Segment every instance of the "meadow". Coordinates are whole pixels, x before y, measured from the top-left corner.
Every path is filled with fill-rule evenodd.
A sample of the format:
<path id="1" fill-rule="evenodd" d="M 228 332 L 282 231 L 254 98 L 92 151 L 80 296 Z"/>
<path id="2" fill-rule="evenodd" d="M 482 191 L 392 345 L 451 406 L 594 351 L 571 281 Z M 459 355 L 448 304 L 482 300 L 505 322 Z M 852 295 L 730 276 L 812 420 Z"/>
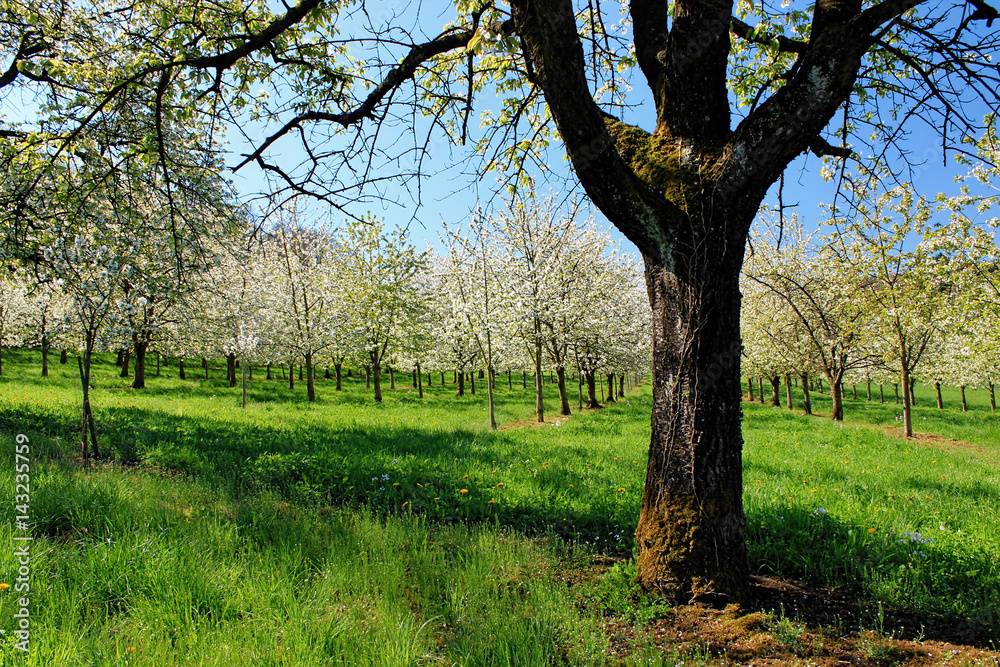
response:
<path id="1" fill-rule="evenodd" d="M 318 402 L 306 403 L 304 384 L 255 379 L 246 409 L 216 362 L 208 379 L 178 380 L 171 364 L 142 391 L 128 389 L 109 356 L 97 361 L 93 399 L 102 445 L 115 459 L 84 467 L 77 457 L 80 392 L 72 365 L 53 364 L 50 378 L 40 378 L 37 352 L 5 350 L 0 387 L 0 489 L 0 545 L 0 584 L 14 582 L 14 435 L 27 434 L 31 448 L 31 651 L 26 655 L 12 648 L 14 590 L 0 591 L 0 629 L 7 629 L 1 665 L 542 665 L 714 664 L 735 658 L 703 642 L 666 643 L 656 625 L 672 611 L 634 588 L 631 557 L 649 437 L 650 385 L 640 385 L 620 402 L 529 429 L 534 390 L 497 378 L 498 422 L 521 427 L 488 432 L 484 389 L 462 398 L 436 374 L 420 399 L 404 373 L 379 405 L 360 378 L 346 378 L 342 393 L 329 381 L 317 381 Z M 744 480 L 751 568 L 759 577 L 847 595 L 862 612 L 829 635 L 889 638 L 896 631 L 885 618 L 905 618 L 911 626 L 962 628 L 979 646 L 1000 640 L 999 416 L 990 412 L 985 392 L 968 391 L 971 412 L 961 413 L 955 393 L 946 393 L 946 410 L 933 407 L 933 390 L 918 386 L 915 429 L 966 442 L 903 440 L 871 424 L 895 425 L 899 406 L 846 399 L 844 425 L 757 403 L 744 403 Z M 758 612 L 750 629 L 804 657 L 805 620 L 786 607 Z M 900 662 L 869 638 L 864 655 L 876 664 Z M 557 406 L 555 385 L 546 384 L 547 407 Z M 814 393 L 814 407 L 822 413 L 825 397 Z"/>

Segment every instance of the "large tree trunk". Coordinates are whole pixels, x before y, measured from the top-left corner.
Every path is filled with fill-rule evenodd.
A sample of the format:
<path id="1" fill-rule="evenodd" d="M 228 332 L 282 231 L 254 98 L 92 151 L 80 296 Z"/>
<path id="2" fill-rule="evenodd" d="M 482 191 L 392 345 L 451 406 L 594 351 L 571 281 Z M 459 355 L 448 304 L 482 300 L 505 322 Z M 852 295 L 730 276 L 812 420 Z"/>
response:
<path id="1" fill-rule="evenodd" d="M 659 592 L 668 599 L 687 602 L 701 600 L 712 603 L 747 600 L 749 576 L 745 538 L 746 522 L 742 504 L 740 356 L 741 352 L 739 272 L 742 255 L 730 258 L 730 266 L 723 276 L 696 275 L 684 282 L 646 259 L 646 278 L 652 309 L 654 351 L 652 436 L 640 517 L 636 534 L 638 546 L 638 579 L 645 589 Z"/>
<path id="2" fill-rule="evenodd" d="M 596 375 L 595 371 L 589 370 L 585 372 L 588 400 L 586 405 L 587 409 L 599 409 L 602 407 L 597 398 L 596 390 Z"/>
<path id="3" fill-rule="evenodd" d="M 68 350 L 62 349 L 60 355 L 60 364 L 63 365 L 68 363 Z M 2 362 L 0 362 L 0 367 L 2 367 Z"/>
<path id="4" fill-rule="evenodd" d="M 612 403 L 616 402 L 614 396 L 615 383 L 614 380 L 614 374 L 610 372 L 607 376 L 607 394 L 606 403 Z"/>
<path id="5" fill-rule="evenodd" d="M 565 367 L 560 366 L 556 369 L 558 389 L 560 401 L 560 414 L 565 416 L 571 414 L 566 383 Z"/>
<path id="6" fill-rule="evenodd" d="M 130 376 L 129 369 L 130 360 L 131 356 L 131 350 L 126 350 L 122 363 L 122 369 L 120 373 L 119 377 L 126 378 Z"/>
<path id="7" fill-rule="evenodd" d="M 772 390 L 771 404 L 775 407 L 781 407 L 780 396 L 780 376 L 774 374 L 769 380 Z"/>
<path id="8" fill-rule="evenodd" d="M 839 375 L 830 379 L 830 390 L 832 401 L 831 420 L 843 422 L 843 385 L 841 377 Z"/>

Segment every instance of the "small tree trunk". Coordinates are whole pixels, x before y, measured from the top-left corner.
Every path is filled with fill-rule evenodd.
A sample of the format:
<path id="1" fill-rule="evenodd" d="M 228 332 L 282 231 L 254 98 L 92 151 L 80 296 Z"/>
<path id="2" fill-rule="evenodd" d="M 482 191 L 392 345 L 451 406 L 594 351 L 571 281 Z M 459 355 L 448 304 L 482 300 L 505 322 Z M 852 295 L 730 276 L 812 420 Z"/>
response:
<path id="1" fill-rule="evenodd" d="M 395 390 L 394 370 L 391 365 L 387 365 L 387 368 L 390 380 L 390 389 Z"/>
<path id="2" fill-rule="evenodd" d="M 242 364 L 240 369 L 241 373 L 241 408 L 245 409 L 247 401 L 247 364 Z"/>
<path id="3" fill-rule="evenodd" d="M 870 403 L 872 401 L 871 380 L 867 381 L 867 399 Z"/>
<path id="4" fill-rule="evenodd" d="M 305 354 L 305 361 L 307 389 L 307 402 L 315 402 L 315 395 L 314 376 L 315 374 L 312 357 L 312 352 L 311 350 Z"/>
<path id="5" fill-rule="evenodd" d="M 777 374 L 769 378 L 772 390 L 771 404 L 775 407 L 781 407 L 780 396 L 780 378 Z"/>
<path id="6" fill-rule="evenodd" d="M 884 391 L 884 387 L 881 383 L 879 385 L 880 401 L 883 405 L 885 402 Z"/>
<path id="7" fill-rule="evenodd" d="M 995 411 L 996 409 L 995 387 L 993 382 L 990 382 L 989 385 L 990 397 L 991 411 Z"/>
<path id="8" fill-rule="evenodd" d="M 418 387 L 418 383 L 417 370 L 415 366 L 412 372 L 412 388 L 416 388 Z"/>
<path id="9" fill-rule="evenodd" d="M 47 335 L 43 334 L 41 340 L 42 366 L 42 376 L 46 378 L 49 374 L 48 364 L 49 348 L 49 340 Z"/>
<path id="10" fill-rule="evenodd" d="M 748 393 L 748 400 L 752 402 L 754 401 L 754 385 L 753 378 L 747 377 Z"/>
<path id="11" fill-rule="evenodd" d="M 122 348 L 118 348 L 117 355 L 115 365 L 121 367 L 123 363 L 125 354 L 125 350 Z"/>
<path id="12" fill-rule="evenodd" d="M 960 387 L 962 411 L 967 413 L 968 409 L 966 398 L 966 384 L 962 384 Z"/>
<path id="13" fill-rule="evenodd" d="M 134 376 L 132 386 L 133 389 L 141 389 L 145 388 L 145 362 L 149 341 L 141 335 L 138 335 L 133 337 L 134 357 Z"/>
<path id="14" fill-rule="evenodd" d="M 374 397 L 376 402 L 382 402 L 381 379 L 380 380 L 381 373 L 380 364 L 373 362 L 376 360 L 373 360 L 372 368 L 373 372 L 373 377 Z"/>
<path id="15" fill-rule="evenodd" d="M 614 374 L 607 374 L 607 394 L 606 403 L 612 403 L 616 402 L 614 396 L 614 391 L 615 385 L 614 378 Z"/>
<path id="16" fill-rule="evenodd" d="M 509 368 L 506 373 L 507 374 L 508 384 L 508 389 L 512 391 L 512 372 Z"/>
<path id="17" fill-rule="evenodd" d="M 266 379 L 270 381 L 274 378 L 273 377 L 272 367 L 270 363 L 266 364 Z"/>
<path id="18" fill-rule="evenodd" d="M 763 404 L 765 401 L 763 387 L 763 380 L 760 376 L 757 380 L 758 387 L 759 401 Z"/>
<path id="19" fill-rule="evenodd" d="M 475 373 L 469 373 L 470 389 L 470 395 L 476 395 Z"/>
<path id="20" fill-rule="evenodd" d="M 457 387 L 456 396 L 464 396 L 465 392 L 465 375 L 464 370 L 463 372 L 454 374 L 457 380 Z"/>
<path id="21" fill-rule="evenodd" d="M 122 364 L 122 369 L 120 373 L 119 377 L 125 378 L 130 377 L 129 368 L 130 361 L 131 355 L 131 350 L 127 350 L 124 356 Z"/>
<path id="22" fill-rule="evenodd" d="M 915 387 L 916 379 L 911 378 L 910 383 L 910 389 L 909 393 L 910 401 L 910 405 L 913 406 L 917 405 L 915 394 Z"/>
<path id="23" fill-rule="evenodd" d="M 853 400 L 857 400 L 857 393 L 856 384 L 852 382 L 852 396 Z"/>
<path id="24" fill-rule="evenodd" d="M 625 373 L 619 375 L 619 397 L 625 394 Z"/>
<path id="25" fill-rule="evenodd" d="M 583 407 L 583 375 L 578 366 L 577 370 L 578 388 L 578 409 L 582 411 Z"/>
<path id="26" fill-rule="evenodd" d="M 179 379 L 185 380 L 186 378 L 184 360 L 182 356 L 178 360 L 178 367 Z"/>
<path id="27" fill-rule="evenodd" d="M 236 362 L 235 353 L 231 352 L 227 357 L 227 376 L 229 381 L 230 387 L 235 387 L 237 383 L 236 372 Z"/>
<path id="28" fill-rule="evenodd" d="M 808 373 L 802 372 L 800 375 L 802 384 L 804 399 L 804 412 L 807 416 L 812 414 L 809 384 Z"/>
<path id="29" fill-rule="evenodd" d="M 156 359 L 156 377 L 158 378 L 160 377 L 161 363 L 161 355 L 158 349 L 155 351 Z"/>
<path id="30" fill-rule="evenodd" d="M 422 399 L 423 397 L 423 392 L 422 375 L 419 362 L 417 362 L 416 369 L 416 373 L 418 393 L 418 397 Z"/>
<path id="31" fill-rule="evenodd" d="M 288 369 L 288 380 L 289 384 L 288 387 L 290 390 L 294 390 L 295 381 L 294 380 L 294 366 L 290 361 Z"/>
<path id="32" fill-rule="evenodd" d="M 541 366 L 542 350 L 541 339 L 537 336 L 540 332 L 539 325 L 536 319 L 536 337 L 534 355 L 535 368 L 536 412 L 537 423 L 544 422 L 543 383 L 543 378 Z"/>
<path id="33" fill-rule="evenodd" d="M 204 372 L 204 379 L 208 380 L 209 378 L 209 366 L 206 358 L 202 356 L 202 360 Z"/>
<path id="34" fill-rule="evenodd" d="M 68 363 L 68 354 L 67 350 L 61 350 L 60 357 L 60 364 L 63 365 Z M 0 366 L 2 366 L 2 362 L 0 362 Z"/>
<path id="35" fill-rule="evenodd" d="M 88 339 L 83 357 L 78 357 L 78 362 L 82 385 L 83 397 L 82 424 L 82 454 L 85 461 L 90 459 L 91 452 L 94 458 L 101 458 L 100 450 L 96 432 L 96 424 L 94 419 L 90 402 L 89 383 L 91 375 L 93 341 Z M 90 437 L 90 448 L 88 448 L 88 432 Z"/>
<path id="36" fill-rule="evenodd" d="M 937 407 L 939 409 L 943 409 L 943 401 L 941 391 L 941 383 L 936 380 L 934 384 L 935 388 Z"/>
<path id="37" fill-rule="evenodd" d="M 899 396 L 899 382 L 895 383 L 894 382 L 895 403 L 898 404 L 900 403 Z"/>
<path id="38" fill-rule="evenodd" d="M 330 368 L 328 364 L 325 368 L 324 373 L 324 379 L 327 380 L 331 379 L 331 377 Z"/>
<path id="39" fill-rule="evenodd" d="M 334 365 L 335 370 L 336 386 L 336 391 L 342 391 L 342 363 L 336 361 Z"/>
<path id="40" fill-rule="evenodd" d="M 371 370 L 370 366 L 366 365 L 365 368 L 366 388 L 370 388 L 371 384 Z"/>
<path id="41" fill-rule="evenodd" d="M 304 380 L 304 370 L 303 365 L 300 364 L 298 368 L 299 376 L 298 380 L 299 379 L 300 381 Z"/>
<path id="42" fill-rule="evenodd" d="M 787 406 L 789 410 L 793 410 L 794 408 L 792 391 L 792 387 L 791 374 L 787 372 L 784 377 L 786 390 L 786 398 Z"/>
<path id="43" fill-rule="evenodd" d="M 526 384 L 526 371 L 522 371 L 522 389 L 526 389 L 527 385 Z"/>

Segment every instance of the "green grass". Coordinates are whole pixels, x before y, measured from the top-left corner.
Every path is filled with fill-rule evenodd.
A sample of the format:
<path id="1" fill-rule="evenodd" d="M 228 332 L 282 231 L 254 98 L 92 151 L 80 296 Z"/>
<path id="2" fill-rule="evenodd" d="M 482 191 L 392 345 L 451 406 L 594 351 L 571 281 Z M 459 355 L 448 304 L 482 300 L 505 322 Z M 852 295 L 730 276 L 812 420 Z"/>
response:
<path id="1" fill-rule="evenodd" d="M 102 443 L 126 464 L 82 469 L 74 464 L 80 390 L 68 367 L 55 364 L 50 379 L 38 378 L 37 353 L 5 351 L 0 387 L 0 488 L 13 489 L 13 433 L 27 433 L 32 442 L 32 651 L 27 659 L 8 650 L 1 664 L 62 665 L 479 665 L 614 664 L 602 626 L 607 614 L 627 616 L 640 625 L 656 612 L 624 608 L 635 601 L 627 564 L 614 568 L 598 587 L 569 586 L 564 572 L 586 570 L 593 554 L 630 555 L 643 482 L 651 402 L 647 385 L 617 405 L 546 427 L 487 432 L 484 394 L 455 398 L 453 386 L 391 391 L 375 406 L 361 379 L 348 380 L 343 393 L 320 380 L 317 404 L 306 404 L 304 385 L 256 381 L 246 410 L 216 367 L 212 380 L 174 380 L 172 365 L 144 391 L 125 390 L 114 366 L 101 358 L 93 397 Z M 978 619 L 1000 639 L 1000 537 L 995 516 L 1000 497 L 995 464 L 974 450 L 945 451 L 897 439 L 857 424 L 841 426 L 764 406 L 745 404 L 744 479 L 751 565 L 756 570 L 846 589 L 865 599 L 935 620 Z M 497 390 L 500 423 L 530 418 L 533 392 L 500 379 Z M 951 408 L 942 414 L 969 432 L 963 439 L 997 452 L 996 417 L 983 413 L 981 429 Z M 0 544 L 12 545 L 12 503 L 0 506 Z M 639 641 L 631 659 L 698 662 L 699 657 L 647 653 Z M 0 629 L 13 628 L 14 596 L 0 592 Z M 0 582 L 13 582 L 15 566 L 7 546 L 0 560 Z M 546 385 L 548 406 L 556 406 L 554 385 Z"/>

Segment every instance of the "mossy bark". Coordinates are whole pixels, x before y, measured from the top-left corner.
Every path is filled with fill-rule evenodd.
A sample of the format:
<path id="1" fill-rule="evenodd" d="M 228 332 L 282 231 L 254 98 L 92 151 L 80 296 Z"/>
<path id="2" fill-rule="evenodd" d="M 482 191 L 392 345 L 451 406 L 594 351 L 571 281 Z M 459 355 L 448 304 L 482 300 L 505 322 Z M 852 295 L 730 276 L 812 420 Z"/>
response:
<path id="1" fill-rule="evenodd" d="M 641 513 L 636 534 L 638 546 L 638 578 L 643 587 L 675 602 L 738 603 L 747 600 L 749 575 L 745 542 L 746 521 L 742 505 L 742 457 L 739 313 L 738 271 L 720 282 L 705 281 L 703 275 L 690 282 L 682 282 L 662 268 L 647 262 L 646 279 L 653 311 L 654 341 L 652 436 Z M 703 333 L 694 340 L 690 334 L 695 329 Z"/>

